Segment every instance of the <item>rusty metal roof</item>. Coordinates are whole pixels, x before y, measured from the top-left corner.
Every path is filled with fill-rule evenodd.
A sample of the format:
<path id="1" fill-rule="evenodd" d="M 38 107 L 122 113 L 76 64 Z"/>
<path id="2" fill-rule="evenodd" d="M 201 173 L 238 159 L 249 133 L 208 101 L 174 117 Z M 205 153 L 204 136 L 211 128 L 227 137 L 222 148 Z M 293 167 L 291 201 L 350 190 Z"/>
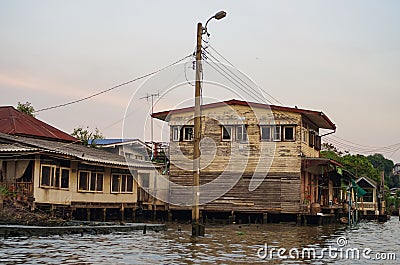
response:
<path id="1" fill-rule="evenodd" d="M 9 146 L 17 144 L 26 148 L 26 149 L 31 148 L 35 149 L 33 153 L 42 153 L 63 155 L 89 163 L 96 163 L 104 165 L 128 167 L 152 169 L 159 167 L 154 165 L 151 162 L 133 159 L 125 159 L 125 157 L 109 152 L 100 149 L 87 147 L 77 143 L 69 143 L 51 140 L 42 139 L 20 136 L 16 136 L 0 133 L 0 140 Z"/>
<path id="2" fill-rule="evenodd" d="M 4 106 L 0 108 L 0 132 L 7 134 L 14 135 L 19 135 L 37 137 L 47 139 L 56 139 L 60 141 L 75 142 L 79 140 L 66 133 L 58 129 L 27 114 L 20 112 L 11 106 Z"/>

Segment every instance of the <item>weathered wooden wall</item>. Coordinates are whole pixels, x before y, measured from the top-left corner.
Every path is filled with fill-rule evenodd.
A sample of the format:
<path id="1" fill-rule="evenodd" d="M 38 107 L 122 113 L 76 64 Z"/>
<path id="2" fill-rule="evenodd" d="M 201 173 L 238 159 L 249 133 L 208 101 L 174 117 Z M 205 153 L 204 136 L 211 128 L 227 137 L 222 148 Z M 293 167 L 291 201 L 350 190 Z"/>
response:
<path id="1" fill-rule="evenodd" d="M 301 129 L 302 119 L 301 114 L 279 111 L 274 111 L 257 109 L 253 110 L 246 106 L 233 105 L 204 110 L 202 122 L 202 134 L 205 139 L 201 148 L 201 184 L 208 183 L 220 176 L 221 172 L 234 175 L 238 173 L 243 173 L 236 185 L 223 196 L 203 206 L 204 210 L 223 211 L 263 212 L 272 211 L 277 211 L 294 213 L 299 212 L 301 191 L 300 185 L 301 169 L 301 151 L 311 153 L 308 146 L 301 141 Z M 193 153 L 193 141 L 174 142 L 171 135 L 170 150 L 170 180 L 176 184 L 189 186 L 193 185 L 192 159 Z M 295 125 L 295 141 L 264 142 L 260 140 L 260 125 Z M 247 128 L 248 140 L 247 144 L 221 140 L 221 126 L 225 125 L 245 124 Z M 170 126 L 193 125 L 192 113 L 174 114 L 170 120 Z M 253 191 L 249 191 L 249 184 L 255 170 L 266 177 L 259 187 Z M 183 200 L 189 196 L 181 189 L 172 188 L 170 192 L 171 199 L 176 201 Z M 170 209 L 184 209 L 180 206 L 170 205 Z"/>

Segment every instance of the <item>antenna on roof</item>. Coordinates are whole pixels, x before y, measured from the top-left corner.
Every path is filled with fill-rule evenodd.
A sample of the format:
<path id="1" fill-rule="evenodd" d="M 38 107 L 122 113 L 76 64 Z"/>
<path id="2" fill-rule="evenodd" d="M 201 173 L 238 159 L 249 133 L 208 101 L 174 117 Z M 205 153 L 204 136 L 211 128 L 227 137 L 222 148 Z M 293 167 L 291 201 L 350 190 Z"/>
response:
<path id="1" fill-rule="evenodd" d="M 151 154 L 151 160 L 153 161 L 155 158 L 155 152 L 156 152 L 154 143 L 153 138 L 153 119 L 154 101 L 154 97 L 159 97 L 159 91 L 157 91 L 157 93 L 150 94 L 146 93 L 148 94 L 144 97 L 140 98 L 141 99 L 146 99 L 148 102 L 151 97 Z M 154 185 L 153 198 L 153 202 L 154 222 L 156 219 L 156 186 L 156 174 L 154 177 Z"/>

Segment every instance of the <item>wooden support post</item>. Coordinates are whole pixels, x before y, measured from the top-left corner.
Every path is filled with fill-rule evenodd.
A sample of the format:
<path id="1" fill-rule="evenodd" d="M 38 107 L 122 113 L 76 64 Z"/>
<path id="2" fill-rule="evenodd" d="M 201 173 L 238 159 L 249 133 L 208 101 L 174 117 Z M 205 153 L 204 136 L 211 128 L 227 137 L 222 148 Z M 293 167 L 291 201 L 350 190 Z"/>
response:
<path id="1" fill-rule="evenodd" d="M 167 215 L 169 216 L 167 218 L 169 223 L 170 222 L 172 221 L 172 211 L 170 210 L 169 209 Z"/>
<path id="2" fill-rule="evenodd" d="M 268 222 L 268 213 L 263 213 L 263 224 L 267 224 Z"/>
<path id="3" fill-rule="evenodd" d="M 132 222 L 135 222 L 136 220 L 136 209 L 134 208 L 132 208 Z"/>
<path id="4" fill-rule="evenodd" d="M 297 214 L 297 223 L 296 221 L 297 225 L 301 225 L 302 223 L 302 215 L 301 214 Z"/>
<path id="5" fill-rule="evenodd" d="M 107 209 L 105 208 L 102 209 L 103 213 L 103 222 L 106 222 L 107 218 Z"/>
<path id="6" fill-rule="evenodd" d="M 122 203 L 120 210 L 120 221 L 123 222 L 124 222 L 125 216 L 124 206 Z"/>

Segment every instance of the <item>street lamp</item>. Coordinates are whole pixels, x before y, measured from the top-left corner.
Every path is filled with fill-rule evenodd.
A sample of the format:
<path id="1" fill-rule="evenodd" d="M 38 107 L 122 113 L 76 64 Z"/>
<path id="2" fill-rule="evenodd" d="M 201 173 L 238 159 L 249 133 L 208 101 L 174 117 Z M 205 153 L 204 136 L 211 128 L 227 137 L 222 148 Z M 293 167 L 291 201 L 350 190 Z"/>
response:
<path id="1" fill-rule="evenodd" d="M 200 108 L 201 92 L 201 64 L 202 56 L 201 58 L 202 50 L 202 35 L 207 33 L 207 26 L 210 20 L 214 19 L 220 20 L 226 16 L 226 11 L 219 11 L 213 16 L 208 19 L 206 23 L 204 29 L 200 21 L 197 26 L 197 35 L 196 58 L 196 70 L 195 93 L 195 102 L 194 125 L 194 140 L 193 163 L 193 172 L 194 178 L 193 183 L 194 187 L 194 205 L 192 208 L 192 236 L 196 237 L 199 236 L 204 236 L 204 225 L 200 223 L 200 219 L 199 200 L 200 192 L 199 188 L 200 184 L 200 151 L 201 129 L 201 112 Z"/>
<path id="2" fill-rule="evenodd" d="M 225 17 L 226 16 L 226 12 L 224 11 L 220 11 L 218 12 L 213 16 L 208 19 L 205 25 L 204 30 L 205 32 L 203 33 L 207 33 L 207 26 L 210 20 L 214 19 L 219 20 Z"/>

